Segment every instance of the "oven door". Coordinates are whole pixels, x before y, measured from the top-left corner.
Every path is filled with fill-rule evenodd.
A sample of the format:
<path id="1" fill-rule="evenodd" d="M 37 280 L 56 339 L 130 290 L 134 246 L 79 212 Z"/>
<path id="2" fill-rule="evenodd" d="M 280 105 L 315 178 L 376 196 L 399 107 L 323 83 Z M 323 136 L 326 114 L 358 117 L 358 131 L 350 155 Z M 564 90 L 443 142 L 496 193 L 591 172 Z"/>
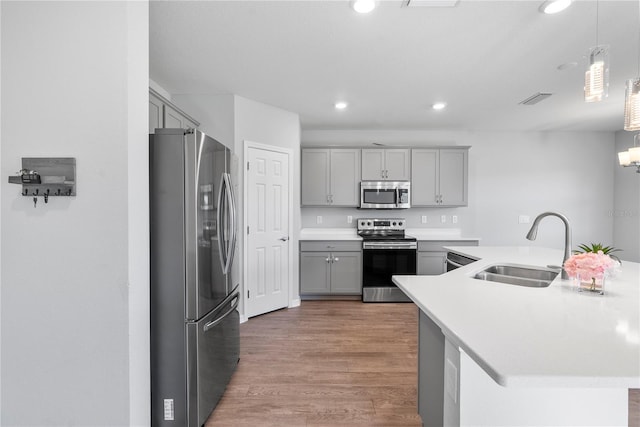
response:
<path id="1" fill-rule="evenodd" d="M 408 297 L 393 283 L 391 277 L 395 275 L 416 275 L 416 242 L 410 242 L 394 245 L 381 242 L 363 243 L 363 302 L 389 302 L 410 301 Z"/>

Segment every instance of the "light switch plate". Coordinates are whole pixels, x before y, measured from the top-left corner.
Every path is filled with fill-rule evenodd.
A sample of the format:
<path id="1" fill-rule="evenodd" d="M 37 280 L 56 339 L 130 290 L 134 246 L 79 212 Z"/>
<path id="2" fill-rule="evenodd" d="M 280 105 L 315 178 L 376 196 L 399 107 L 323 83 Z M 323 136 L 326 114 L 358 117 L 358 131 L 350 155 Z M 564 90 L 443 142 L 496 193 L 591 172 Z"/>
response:
<path id="1" fill-rule="evenodd" d="M 317 216 L 316 221 L 317 224 L 322 224 L 322 216 Z"/>
<path id="2" fill-rule="evenodd" d="M 446 215 L 441 215 L 441 223 L 446 223 Z"/>
<path id="3" fill-rule="evenodd" d="M 518 223 L 521 224 L 526 224 L 530 223 L 530 217 L 527 215 L 519 215 L 518 219 Z"/>
<path id="4" fill-rule="evenodd" d="M 347 215 L 347 223 L 350 224 L 353 222 L 353 218 L 350 214 L 348 217 Z"/>
<path id="5" fill-rule="evenodd" d="M 453 215 L 452 218 L 452 223 L 454 224 L 458 223 L 458 217 L 457 215 Z"/>
<path id="6" fill-rule="evenodd" d="M 421 220 L 422 223 L 425 224 L 427 223 L 427 215 L 422 215 Z"/>

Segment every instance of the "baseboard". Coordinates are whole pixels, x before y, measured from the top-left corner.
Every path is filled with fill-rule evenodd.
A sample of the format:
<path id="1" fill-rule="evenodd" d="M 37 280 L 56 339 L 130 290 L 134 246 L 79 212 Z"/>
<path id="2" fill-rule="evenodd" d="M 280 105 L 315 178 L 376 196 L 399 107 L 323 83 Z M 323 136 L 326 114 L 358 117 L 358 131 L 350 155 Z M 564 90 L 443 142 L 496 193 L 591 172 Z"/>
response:
<path id="1" fill-rule="evenodd" d="M 296 298 L 296 299 L 291 300 L 288 307 L 291 308 L 300 306 L 301 302 L 301 300 L 300 298 Z"/>

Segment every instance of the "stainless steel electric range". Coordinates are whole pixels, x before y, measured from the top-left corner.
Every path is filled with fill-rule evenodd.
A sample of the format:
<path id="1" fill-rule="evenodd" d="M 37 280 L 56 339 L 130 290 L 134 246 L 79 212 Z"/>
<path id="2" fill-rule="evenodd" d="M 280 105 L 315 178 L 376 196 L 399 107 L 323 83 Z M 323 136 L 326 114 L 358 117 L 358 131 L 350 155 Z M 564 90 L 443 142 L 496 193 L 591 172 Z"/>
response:
<path id="1" fill-rule="evenodd" d="M 358 222 L 358 234 L 363 240 L 363 302 L 410 302 L 409 298 L 392 282 L 391 275 L 416 275 L 417 238 L 405 235 L 406 220 L 401 218 L 386 219 L 360 218 Z"/>

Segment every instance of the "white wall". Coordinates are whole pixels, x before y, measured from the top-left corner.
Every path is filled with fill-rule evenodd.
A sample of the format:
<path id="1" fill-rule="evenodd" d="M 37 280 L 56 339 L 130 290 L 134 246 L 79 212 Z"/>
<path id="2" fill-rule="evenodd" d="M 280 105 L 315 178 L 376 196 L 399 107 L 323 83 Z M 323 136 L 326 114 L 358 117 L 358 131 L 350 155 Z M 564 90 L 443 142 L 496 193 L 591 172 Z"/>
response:
<path id="1" fill-rule="evenodd" d="M 615 176 L 614 207 L 611 212 L 613 219 L 613 246 L 624 250 L 617 254 L 621 259 L 640 263 L 640 173 L 636 173 L 636 168 L 629 167 L 625 168 L 619 166 L 616 158 L 614 164 Z M 629 148 L 634 146 L 633 138 L 635 133 L 620 131 L 616 133 L 616 152 L 625 151 Z"/>
<path id="2" fill-rule="evenodd" d="M 294 209 L 291 219 L 295 235 L 291 236 L 290 247 L 293 252 L 292 300 L 299 300 L 298 239 L 297 230 L 301 228 L 300 210 L 296 207 L 300 206 L 300 124 L 298 115 L 278 108 L 231 94 L 216 95 L 198 94 L 171 94 L 171 101 L 201 123 L 200 129 L 232 149 L 237 157 L 239 165 L 244 165 L 244 145 L 246 141 L 286 148 L 293 152 L 294 185 L 291 191 Z M 234 267 L 234 278 L 238 278 L 244 290 L 243 272 L 241 268 L 244 264 L 242 243 L 240 243 Z M 237 178 L 236 194 L 238 194 L 238 212 L 243 212 L 245 199 L 243 193 L 244 185 L 242 172 L 244 168 L 240 166 L 240 174 Z M 240 304 L 240 315 L 244 318 L 244 304 Z M 240 230 L 245 230 L 244 218 L 241 218 Z"/>
<path id="3" fill-rule="evenodd" d="M 302 208 L 302 227 L 316 227 L 316 215 L 323 215 L 323 227 L 347 227 L 346 215 L 357 217 L 375 215 L 407 217 L 409 227 L 460 228 L 465 236 L 482 238 L 481 245 L 533 245 L 562 248 L 564 243 L 564 231 L 560 219 L 548 218 L 541 223 L 537 240 L 533 242 L 526 240 L 525 236 L 531 224 L 518 224 L 518 216 L 522 214 L 530 216 L 532 222 L 537 214 L 550 210 L 560 212 L 569 217 L 572 226 L 574 246 L 586 242 L 601 242 L 611 244 L 613 237 L 613 222 L 610 212 L 613 206 L 613 178 L 614 134 L 593 132 L 554 132 L 544 133 L 520 132 L 414 131 L 303 131 L 302 136 L 303 146 L 334 144 L 372 147 L 372 142 L 394 145 L 416 146 L 439 145 L 469 145 L 469 207 L 455 208 L 415 208 L 399 211 L 367 211 L 343 208 Z M 420 224 L 421 215 L 428 215 L 428 224 Z M 458 215 L 458 224 L 451 224 L 452 214 Z M 439 217 L 447 214 L 447 222 L 442 224 Z"/>
<path id="4" fill-rule="evenodd" d="M 300 210 L 297 208 L 300 204 L 300 124 L 298 115 L 281 109 L 244 98 L 236 96 L 235 109 L 235 133 L 236 153 L 238 153 L 241 165 L 245 164 L 243 153 L 245 141 L 253 142 L 286 148 L 293 152 L 293 161 L 290 166 L 293 170 L 293 186 L 290 190 L 293 201 L 294 209 L 290 217 L 295 234 L 290 236 L 289 247 L 293 254 L 293 268 L 291 280 L 291 288 L 293 292 L 290 299 L 299 300 L 299 273 L 298 262 L 299 256 L 298 231 L 301 227 Z M 243 196 L 239 210 L 243 211 L 245 198 Z M 243 222 L 239 230 L 245 230 L 246 226 Z M 243 182 L 239 188 L 243 188 Z"/>
<path id="5" fill-rule="evenodd" d="M 125 426 L 135 418 L 145 425 L 145 396 L 130 396 L 145 390 L 145 372 L 130 375 L 130 338 L 139 338 L 147 307 L 133 307 L 149 289 L 145 277 L 145 251 L 141 244 L 145 234 L 144 190 L 144 164 L 135 164 L 146 155 L 148 52 L 148 5 L 123 2 L 2 2 L 2 31 L 1 226 L 1 273 L 2 407 L 0 423 L 7 426 L 79 426 L 96 425 Z M 7 184 L 7 177 L 21 168 L 21 156 L 75 157 L 77 162 L 77 197 L 51 198 L 46 206 L 41 199 L 35 209 L 31 198 L 19 196 L 19 186 Z M 147 365 L 141 358 L 145 342 L 132 352 L 136 359 L 132 365 L 144 370 Z M 134 409 L 130 417 L 130 400 L 142 404 Z"/>

